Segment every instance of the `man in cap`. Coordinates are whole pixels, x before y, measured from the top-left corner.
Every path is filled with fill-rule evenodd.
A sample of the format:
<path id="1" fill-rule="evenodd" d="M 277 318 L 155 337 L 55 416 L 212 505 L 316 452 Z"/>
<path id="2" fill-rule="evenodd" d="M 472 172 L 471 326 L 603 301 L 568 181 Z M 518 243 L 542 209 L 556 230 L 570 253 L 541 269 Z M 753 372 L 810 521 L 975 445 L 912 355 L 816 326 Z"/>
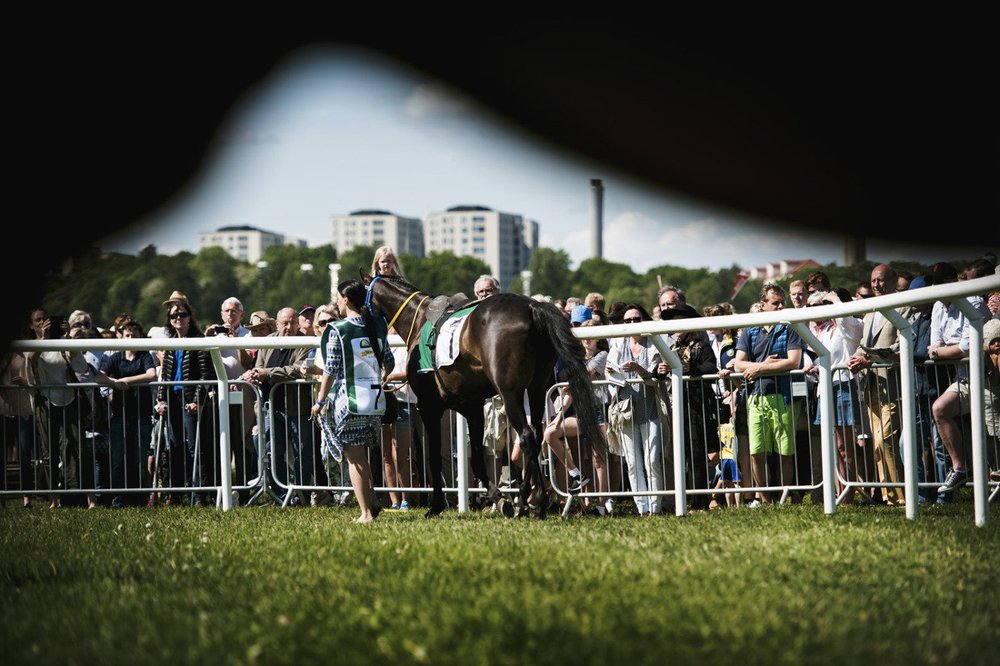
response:
<path id="1" fill-rule="evenodd" d="M 314 325 L 315 307 L 310 305 L 303 305 L 298 312 L 298 326 L 299 334 L 307 336 L 315 336 Z"/>
<path id="2" fill-rule="evenodd" d="M 572 310 L 570 320 L 571 326 L 576 327 L 580 326 L 585 322 L 593 319 L 593 310 L 589 307 L 585 305 L 577 305 Z"/>

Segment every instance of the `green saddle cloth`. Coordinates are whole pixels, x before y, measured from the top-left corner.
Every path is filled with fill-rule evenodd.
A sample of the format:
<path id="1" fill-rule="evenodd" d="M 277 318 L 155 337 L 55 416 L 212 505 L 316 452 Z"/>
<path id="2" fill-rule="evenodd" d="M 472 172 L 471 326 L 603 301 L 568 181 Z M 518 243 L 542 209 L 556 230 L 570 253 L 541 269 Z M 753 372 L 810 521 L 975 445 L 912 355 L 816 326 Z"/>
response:
<path id="1" fill-rule="evenodd" d="M 426 321 L 421 329 L 418 345 L 418 351 L 419 365 L 418 372 L 432 372 L 435 368 L 434 349 L 431 345 L 436 342 L 437 332 L 435 326 L 438 322 Z M 449 314 L 440 320 L 440 324 L 449 319 L 462 317 L 470 313 L 477 307 L 478 303 L 471 306 L 463 308 Z"/>

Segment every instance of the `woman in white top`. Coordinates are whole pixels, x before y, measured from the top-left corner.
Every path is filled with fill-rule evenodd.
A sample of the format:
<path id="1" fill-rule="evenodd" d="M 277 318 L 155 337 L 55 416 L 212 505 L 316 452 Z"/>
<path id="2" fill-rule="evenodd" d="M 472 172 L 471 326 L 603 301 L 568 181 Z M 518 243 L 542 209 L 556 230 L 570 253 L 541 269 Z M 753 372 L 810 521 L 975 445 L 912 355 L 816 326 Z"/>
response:
<path id="1" fill-rule="evenodd" d="M 863 323 L 858 317 L 849 315 L 842 317 L 810 322 L 810 330 L 830 352 L 830 366 L 832 370 L 833 403 L 835 412 L 835 432 L 839 462 L 839 474 L 837 480 L 838 496 L 843 492 L 844 487 L 840 477 L 849 482 L 857 480 L 857 461 L 855 423 L 862 413 L 857 378 L 847 369 L 847 362 L 861 342 Z M 808 298 L 807 307 L 842 303 L 836 291 L 814 291 Z M 820 384 L 818 390 L 818 403 L 815 424 L 820 424 L 824 386 Z M 818 374 L 818 365 L 811 365 L 805 368 L 805 373 Z M 840 503 L 853 503 L 854 488 Z"/>
<path id="2" fill-rule="evenodd" d="M 608 368 L 619 367 L 627 380 L 625 386 L 615 388 L 619 400 L 631 399 L 633 419 L 623 430 L 621 436 L 632 493 L 658 492 L 666 489 L 657 389 L 657 378 L 666 374 L 669 369 L 648 337 L 640 335 L 633 335 L 625 339 L 624 343 L 610 352 Z M 646 517 L 661 511 L 661 495 L 639 495 L 634 497 L 639 514 Z M 623 323 L 628 324 L 652 320 L 647 311 L 640 304 L 630 303 L 624 314 Z"/>

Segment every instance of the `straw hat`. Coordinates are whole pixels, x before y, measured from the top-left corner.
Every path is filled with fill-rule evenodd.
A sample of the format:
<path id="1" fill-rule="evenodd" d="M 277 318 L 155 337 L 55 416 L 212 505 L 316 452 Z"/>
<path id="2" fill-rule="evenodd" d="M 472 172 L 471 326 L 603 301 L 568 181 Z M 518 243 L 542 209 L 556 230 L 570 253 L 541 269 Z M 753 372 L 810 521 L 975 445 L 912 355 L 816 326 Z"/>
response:
<path id="1" fill-rule="evenodd" d="M 1000 337 L 1000 319 L 994 318 L 986 322 L 983 327 L 983 336 L 984 350 L 988 350 L 990 341 L 995 338 Z"/>
<path id="2" fill-rule="evenodd" d="M 266 328 L 269 332 L 273 332 L 277 330 L 276 323 L 266 311 L 256 311 L 251 314 L 247 328 L 252 332 L 258 332 Z"/>
<path id="3" fill-rule="evenodd" d="M 172 305 L 179 304 L 183 305 L 193 316 L 194 313 L 187 295 L 182 292 L 174 290 L 168 299 L 163 302 L 162 305 L 165 309 L 169 309 Z"/>

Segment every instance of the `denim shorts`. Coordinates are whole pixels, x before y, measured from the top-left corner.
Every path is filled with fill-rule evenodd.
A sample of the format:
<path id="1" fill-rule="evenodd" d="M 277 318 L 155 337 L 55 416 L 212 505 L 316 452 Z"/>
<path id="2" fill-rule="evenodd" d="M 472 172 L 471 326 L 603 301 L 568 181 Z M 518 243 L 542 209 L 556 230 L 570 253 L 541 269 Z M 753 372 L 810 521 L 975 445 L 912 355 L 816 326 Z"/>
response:
<path id="1" fill-rule="evenodd" d="M 860 413 L 860 403 L 858 393 L 854 384 L 850 382 L 838 382 L 833 384 L 833 402 L 835 410 L 836 426 L 852 426 L 855 422 L 854 413 Z M 816 417 L 814 421 L 814 425 L 819 425 L 822 405 L 821 401 L 818 401 Z"/>

